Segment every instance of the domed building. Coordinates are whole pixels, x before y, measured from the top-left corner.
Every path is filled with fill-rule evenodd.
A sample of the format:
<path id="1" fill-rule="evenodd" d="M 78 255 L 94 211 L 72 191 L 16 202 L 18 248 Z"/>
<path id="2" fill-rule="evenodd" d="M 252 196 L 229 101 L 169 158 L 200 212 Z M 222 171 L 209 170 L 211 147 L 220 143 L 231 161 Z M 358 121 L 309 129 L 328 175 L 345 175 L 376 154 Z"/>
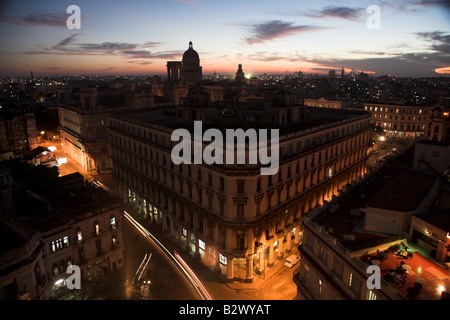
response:
<path id="1" fill-rule="evenodd" d="M 200 65 L 200 59 L 198 54 L 193 48 L 193 44 L 190 40 L 188 50 L 185 51 L 182 58 L 181 79 L 187 81 L 198 81 L 202 80 L 202 68 Z"/>

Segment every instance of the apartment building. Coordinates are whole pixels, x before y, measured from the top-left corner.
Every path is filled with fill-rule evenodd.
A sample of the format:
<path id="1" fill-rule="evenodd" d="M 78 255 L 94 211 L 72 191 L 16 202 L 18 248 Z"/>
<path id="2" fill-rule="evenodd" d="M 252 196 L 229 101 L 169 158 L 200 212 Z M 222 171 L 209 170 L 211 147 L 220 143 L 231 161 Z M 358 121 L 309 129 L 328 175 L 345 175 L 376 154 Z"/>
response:
<path id="1" fill-rule="evenodd" d="M 108 117 L 112 150 L 113 173 L 116 183 L 116 194 L 129 203 L 141 214 L 167 232 L 179 246 L 228 281 L 252 282 L 255 274 L 263 274 L 265 269 L 272 267 L 276 259 L 281 259 L 298 245 L 302 238 L 302 221 L 304 214 L 328 201 L 344 187 L 366 174 L 366 158 L 369 139 L 369 115 L 365 112 L 313 108 L 297 105 L 295 97 L 279 97 L 290 93 L 284 91 L 273 96 L 272 100 L 253 106 L 231 104 L 228 108 L 224 103 L 202 105 L 189 98 L 192 104 L 152 111 L 125 113 Z M 185 128 L 193 133 L 192 123 L 202 119 L 204 128 L 217 128 L 224 133 L 226 129 L 235 128 L 275 128 L 280 130 L 279 148 L 280 158 L 278 173 L 271 175 L 260 175 L 261 164 L 174 164 L 171 159 L 172 149 L 176 143 L 171 140 L 172 132 L 178 128 Z M 247 142 L 245 146 L 247 160 L 249 147 Z M 202 146 L 203 150 L 209 145 L 204 142 Z"/>
<path id="2" fill-rule="evenodd" d="M 424 135 L 428 119 L 431 114 L 432 107 L 428 106 L 411 106 L 388 104 L 368 103 L 364 103 L 364 110 L 370 112 L 372 116 L 371 123 L 375 126 L 381 127 L 385 132 L 387 137 L 400 138 L 409 138 L 414 139 L 423 135 Z"/>
<path id="3" fill-rule="evenodd" d="M 133 84 L 129 84 L 120 88 L 104 87 L 99 88 L 95 87 L 82 88 L 75 94 L 69 86 L 60 86 L 58 90 L 59 106 L 58 104 L 59 128 L 62 150 L 79 164 L 86 171 L 99 170 L 107 170 L 111 169 L 111 165 L 108 132 L 106 122 L 107 116 L 112 113 L 130 110 L 150 108 L 154 105 L 153 94 L 148 90 L 135 88 Z"/>
<path id="4" fill-rule="evenodd" d="M 91 281 L 107 275 L 123 266 L 123 243 L 121 217 L 121 211 L 118 201 L 101 188 L 86 183 L 78 172 L 54 179 L 28 182 L 22 191 L 14 194 L 15 206 L 15 218 L 20 220 L 30 228 L 38 233 L 43 257 L 43 272 L 48 280 L 48 297 L 56 298 L 61 288 L 66 287 L 68 278 L 72 275 L 65 271 L 71 265 L 79 266 L 81 273 L 81 281 Z"/>
<path id="5" fill-rule="evenodd" d="M 297 286 L 297 299 L 305 300 L 439 300 L 450 291 L 449 280 L 450 272 L 445 261 L 448 255 L 445 246 L 448 242 L 443 231 L 448 229 L 447 219 L 448 201 L 442 201 L 448 194 L 448 187 L 442 188 L 442 176 L 411 170 L 414 151 L 413 147 L 377 171 L 369 175 L 343 192 L 326 205 L 307 214 L 304 219 L 304 239 L 300 247 L 301 259 L 299 267 L 295 270 L 293 279 Z M 379 267 L 379 287 L 374 286 L 372 267 Z"/>

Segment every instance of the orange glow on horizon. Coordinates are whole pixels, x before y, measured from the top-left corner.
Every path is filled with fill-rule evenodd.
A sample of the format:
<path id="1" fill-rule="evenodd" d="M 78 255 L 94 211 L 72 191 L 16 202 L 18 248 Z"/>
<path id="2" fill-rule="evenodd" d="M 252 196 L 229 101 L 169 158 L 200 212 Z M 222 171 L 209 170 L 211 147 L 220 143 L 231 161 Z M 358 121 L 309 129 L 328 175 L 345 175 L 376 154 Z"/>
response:
<path id="1" fill-rule="evenodd" d="M 446 67 L 435 69 L 435 72 L 439 74 L 450 74 L 450 66 L 449 66 L 447 67 Z"/>

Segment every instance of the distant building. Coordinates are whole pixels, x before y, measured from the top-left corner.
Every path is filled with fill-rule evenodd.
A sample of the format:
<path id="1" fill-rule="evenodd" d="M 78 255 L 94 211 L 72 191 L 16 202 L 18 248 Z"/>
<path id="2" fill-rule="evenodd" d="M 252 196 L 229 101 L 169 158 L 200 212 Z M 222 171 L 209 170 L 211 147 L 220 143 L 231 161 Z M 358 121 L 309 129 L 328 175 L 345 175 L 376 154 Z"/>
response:
<path id="1" fill-rule="evenodd" d="M 149 89 L 135 88 L 133 84 L 128 83 L 117 88 L 109 87 L 95 87 L 81 88 L 77 96 L 74 96 L 74 94 L 69 86 L 61 86 L 58 91 L 59 105 L 58 104 L 59 128 L 62 150 L 79 164 L 86 171 L 99 170 L 107 170 L 111 169 L 110 153 L 108 139 L 108 131 L 106 125 L 106 118 L 109 114 L 137 109 L 153 108 L 154 104 L 154 99 L 153 95 Z"/>
<path id="2" fill-rule="evenodd" d="M 188 50 L 185 51 L 182 58 L 181 79 L 188 82 L 197 81 L 202 81 L 202 68 L 200 65 L 200 59 L 197 51 L 193 49 L 193 44 L 190 40 Z"/>
<path id="3" fill-rule="evenodd" d="M 414 139 L 424 135 L 427 123 L 432 111 L 432 107 L 426 106 L 410 106 L 391 104 L 386 104 L 364 103 L 364 109 L 372 114 L 372 124 L 382 128 L 388 137 L 399 138 L 409 138 Z"/>
<path id="4" fill-rule="evenodd" d="M 238 69 L 235 76 L 235 81 L 239 83 L 243 83 L 245 80 L 245 73 L 244 73 L 242 68 L 242 64 L 239 64 L 238 67 Z"/>
<path id="5" fill-rule="evenodd" d="M 14 111 L 10 111 L 2 109 L 0 112 L 0 150 L 3 152 L 11 152 L 15 154 L 23 154 L 37 147 L 38 147 L 38 141 L 35 117 L 33 113 Z"/>
<path id="6" fill-rule="evenodd" d="M 318 99 L 304 99 L 304 104 L 307 106 L 314 107 L 327 108 L 338 109 L 342 109 L 349 108 L 353 106 L 353 101 L 349 100 L 334 100 L 322 98 Z"/>
<path id="7" fill-rule="evenodd" d="M 436 107 L 432 109 L 430 114 L 427 120 L 427 124 L 425 130 L 425 137 L 429 140 L 441 142 L 446 141 L 450 142 L 450 108 Z"/>

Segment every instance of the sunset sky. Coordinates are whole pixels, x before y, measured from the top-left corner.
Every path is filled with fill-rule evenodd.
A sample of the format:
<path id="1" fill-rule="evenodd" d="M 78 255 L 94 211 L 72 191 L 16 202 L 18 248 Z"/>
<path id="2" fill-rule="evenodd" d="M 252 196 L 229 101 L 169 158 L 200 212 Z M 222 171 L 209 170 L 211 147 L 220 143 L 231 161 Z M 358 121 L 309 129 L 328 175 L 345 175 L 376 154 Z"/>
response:
<path id="1" fill-rule="evenodd" d="M 242 64 L 245 74 L 296 72 L 294 71 L 326 73 L 333 68 L 339 74 L 341 69 L 370 72 L 376 75 L 389 74 L 396 76 L 434 76 L 450 72 L 450 1 L 442 0 L 381 1 L 377 0 L 366 1 L 236 0 L 208 0 L 110 1 L 96 0 L 10 1 L 0 0 L 0 77 L 27 76 L 32 70 L 35 76 L 86 74 L 125 75 L 166 74 L 166 61 L 179 60 L 191 41 L 199 54 L 204 74 L 236 72 L 238 64 Z M 65 11 L 72 4 L 81 8 L 81 30 L 69 30 L 65 22 L 70 15 Z M 380 7 L 380 29 L 369 30 L 365 21 L 372 15 L 366 11 L 371 4 Z"/>

